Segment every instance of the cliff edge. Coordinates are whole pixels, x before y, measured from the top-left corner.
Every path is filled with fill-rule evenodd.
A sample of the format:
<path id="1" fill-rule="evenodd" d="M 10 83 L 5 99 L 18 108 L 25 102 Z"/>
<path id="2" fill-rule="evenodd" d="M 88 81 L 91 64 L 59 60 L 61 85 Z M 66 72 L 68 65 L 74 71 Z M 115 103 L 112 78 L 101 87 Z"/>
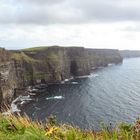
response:
<path id="1" fill-rule="evenodd" d="M 1 86 L 1 90 L 3 94 L 2 97 L 5 98 L 13 95 L 13 89 L 21 89 L 29 85 L 31 85 L 39 83 L 58 83 L 66 79 L 73 77 L 88 75 L 90 74 L 91 69 L 100 67 L 101 66 L 106 66 L 110 63 L 116 63 L 114 64 L 120 63 L 122 62 L 122 58 L 118 50 L 104 49 L 86 49 L 83 47 L 65 47 L 53 46 L 51 47 L 39 47 L 20 50 L 12 51 L 8 51 L 4 49 L 0 49 L 0 60 Z"/>

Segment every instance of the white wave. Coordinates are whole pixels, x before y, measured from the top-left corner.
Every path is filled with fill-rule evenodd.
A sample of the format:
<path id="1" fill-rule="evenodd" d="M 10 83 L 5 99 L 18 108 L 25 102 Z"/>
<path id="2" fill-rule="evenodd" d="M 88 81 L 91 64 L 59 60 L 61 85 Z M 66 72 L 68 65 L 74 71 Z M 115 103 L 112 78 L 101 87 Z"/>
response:
<path id="1" fill-rule="evenodd" d="M 26 103 L 26 101 L 22 101 L 20 104 L 22 105 Z"/>
<path id="2" fill-rule="evenodd" d="M 87 78 L 96 77 L 100 76 L 97 74 L 89 74 L 91 75 L 80 76 L 76 77 L 81 79 L 82 78 Z"/>
<path id="3" fill-rule="evenodd" d="M 63 81 L 67 82 L 70 80 L 68 79 L 66 79 Z"/>
<path id="4" fill-rule="evenodd" d="M 98 77 L 100 75 L 96 74 L 93 74 L 93 77 Z"/>
<path id="5" fill-rule="evenodd" d="M 87 78 L 91 75 L 85 75 L 83 76 L 78 76 L 75 78 Z"/>
<path id="6" fill-rule="evenodd" d="M 78 82 L 70 82 L 73 84 L 78 84 Z"/>
<path id="7" fill-rule="evenodd" d="M 20 112 L 22 111 L 18 108 L 18 104 L 21 104 L 22 105 L 26 103 L 26 101 L 31 101 L 32 99 L 31 100 L 30 95 L 26 96 L 20 96 L 16 98 L 16 99 L 12 101 L 11 106 L 10 105 L 11 109 L 8 111 L 1 114 L 5 115 L 7 115 L 5 116 L 12 114 L 10 113 Z"/>
<path id="8" fill-rule="evenodd" d="M 32 89 L 28 89 L 28 91 L 29 93 L 33 93 L 38 91 L 39 90 L 34 88 Z"/>
<path id="9" fill-rule="evenodd" d="M 97 74 L 92 74 L 89 76 L 90 78 L 95 77 L 93 78 L 100 76 Z"/>
<path id="10" fill-rule="evenodd" d="M 116 64 L 113 63 L 109 63 L 108 66 L 112 66 Z"/>
<path id="11" fill-rule="evenodd" d="M 62 82 L 61 80 L 61 84 L 65 84 L 65 83 L 70 81 L 74 79 L 74 77 L 71 77 L 71 78 L 63 80 Z"/>
<path id="12" fill-rule="evenodd" d="M 12 102 L 11 107 L 11 111 L 12 113 L 16 112 L 20 112 L 22 110 L 18 109 L 18 108 L 16 104 Z"/>
<path id="13" fill-rule="evenodd" d="M 25 103 L 27 102 L 25 101 L 31 101 L 32 99 L 31 100 L 30 95 L 26 96 L 20 96 L 16 98 L 16 99 L 12 101 L 11 106 L 11 111 L 12 113 L 16 112 L 20 112 L 21 110 L 18 108 L 17 103 L 18 101 L 21 105 Z"/>
<path id="14" fill-rule="evenodd" d="M 62 96 L 53 96 L 55 97 L 50 97 L 46 98 L 46 100 L 50 100 L 57 99 L 64 99 L 64 97 Z"/>
<path id="15" fill-rule="evenodd" d="M 37 95 L 34 93 L 29 93 L 29 95 L 33 96 Z"/>
<path id="16" fill-rule="evenodd" d="M 26 96 L 20 96 L 20 101 L 31 101 L 32 99 L 31 100 L 30 95 Z"/>

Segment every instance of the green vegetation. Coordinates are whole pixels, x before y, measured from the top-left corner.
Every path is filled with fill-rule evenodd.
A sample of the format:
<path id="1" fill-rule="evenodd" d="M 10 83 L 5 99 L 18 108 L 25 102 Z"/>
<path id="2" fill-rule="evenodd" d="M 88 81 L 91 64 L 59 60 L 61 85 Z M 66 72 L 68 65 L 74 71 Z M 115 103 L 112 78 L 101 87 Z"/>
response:
<path id="1" fill-rule="evenodd" d="M 54 48 L 55 47 L 55 48 L 60 46 L 39 46 L 40 47 L 35 47 L 23 49 L 21 50 L 25 52 L 30 52 L 43 51 L 48 49 L 49 47 Z"/>
<path id="2" fill-rule="evenodd" d="M 25 60 L 26 62 L 33 63 L 38 62 L 38 60 L 34 59 L 31 57 L 27 55 L 23 52 L 13 52 L 11 58 L 13 58 L 17 60 Z"/>
<path id="3" fill-rule="evenodd" d="M 59 74 L 60 68 L 60 60 L 59 55 L 54 53 L 55 52 L 50 51 L 50 52 L 45 54 L 44 58 L 40 57 L 32 57 L 32 53 L 30 50 L 29 52 L 23 51 L 14 51 L 16 52 L 12 52 L 12 54 L 11 58 L 22 62 L 23 61 L 25 62 L 24 65 L 25 68 L 23 72 L 24 80 L 33 80 L 52 79 L 52 75 L 56 76 L 54 78 L 55 80 L 59 80 L 60 78 L 60 72 Z"/>
<path id="4" fill-rule="evenodd" d="M 39 79 L 37 80 L 46 79 L 47 75 L 46 73 L 40 72 L 35 72 L 34 75 L 34 79 Z"/>
<path id="5" fill-rule="evenodd" d="M 2 116 L 2 113 L 0 116 L 0 139 L 3 140 L 140 140 L 140 119 L 139 121 L 138 119 L 134 125 L 126 124 L 128 123 L 123 123 L 119 125 L 115 128 L 111 130 L 107 127 L 104 126 L 102 130 L 101 131 L 83 130 L 79 129 L 79 128 L 64 124 L 57 124 L 54 118 L 55 117 L 50 117 L 47 122 L 48 123 L 41 123 L 37 121 L 33 121 L 26 116 L 22 117 L 19 115 L 13 116 L 15 115 L 6 116 Z"/>
<path id="6" fill-rule="evenodd" d="M 48 46 L 43 46 L 39 47 L 35 47 L 23 49 L 21 50 L 25 52 L 28 51 L 26 52 L 31 51 L 36 51 L 47 50 L 48 48 Z"/>

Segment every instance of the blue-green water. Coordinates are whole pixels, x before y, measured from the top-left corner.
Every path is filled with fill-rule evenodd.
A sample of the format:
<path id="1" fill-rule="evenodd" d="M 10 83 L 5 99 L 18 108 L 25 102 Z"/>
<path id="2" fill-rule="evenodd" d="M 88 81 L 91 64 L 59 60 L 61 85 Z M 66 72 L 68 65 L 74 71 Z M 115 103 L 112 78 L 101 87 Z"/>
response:
<path id="1" fill-rule="evenodd" d="M 93 72 L 89 77 L 85 78 L 78 78 L 66 83 L 67 84 L 54 85 L 49 87 L 47 92 L 42 94 L 37 97 L 38 98 L 36 102 L 29 104 L 26 108 L 26 113 L 33 118 L 38 118 L 44 120 L 47 116 L 51 115 L 55 115 L 58 121 L 61 122 L 70 123 L 78 126 L 82 128 L 90 128 L 99 129 L 101 123 L 104 119 L 104 122 L 109 124 L 110 122 L 114 125 L 117 122 L 125 121 L 130 123 L 134 122 L 136 118 L 140 116 L 140 58 L 134 58 L 130 59 L 125 59 L 123 64 L 110 66 L 109 67 L 101 68 Z"/>

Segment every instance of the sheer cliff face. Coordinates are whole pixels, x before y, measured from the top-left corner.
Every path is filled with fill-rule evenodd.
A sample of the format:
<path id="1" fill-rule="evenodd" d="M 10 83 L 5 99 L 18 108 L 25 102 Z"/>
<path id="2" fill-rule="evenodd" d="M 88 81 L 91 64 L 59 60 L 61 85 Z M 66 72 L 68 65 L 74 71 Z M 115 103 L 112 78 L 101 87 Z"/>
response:
<path id="1" fill-rule="evenodd" d="M 123 61 L 122 56 L 120 54 L 119 50 L 107 49 L 88 49 L 86 50 L 87 52 L 91 68 L 96 68 L 102 66 L 106 66 L 110 63 L 115 63 L 115 64 L 119 63 Z"/>
<path id="2" fill-rule="evenodd" d="M 77 76 L 88 75 L 90 72 L 89 62 L 84 48 L 78 48 L 74 47 L 70 48 L 56 47 L 49 47 L 49 48 L 37 50 L 23 50 L 22 52 L 18 52 L 15 54 L 14 55 L 15 59 L 16 59 L 12 66 L 15 70 L 13 71 L 18 71 L 17 73 L 15 77 L 17 77 L 21 76 L 21 81 L 33 83 L 41 81 L 52 83 L 59 82 L 65 79 L 67 79 L 71 77 L 72 76 Z M 17 64 L 18 66 L 18 70 L 17 69 Z"/>
<path id="3" fill-rule="evenodd" d="M 90 74 L 90 71 L 93 67 L 96 68 L 100 66 L 105 66 L 110 63 L 118 63 L 122 62 L 122 58 L 118 50 L 94 49 L 86 49 L 82 47 L 47 47 L 45 48 L 33 48 L 15 52 L 13 52 L 13 59 L 10 64 L 10 73 L 14 73 L 10 76 L 9 80 L 14 78 L 19 81 L 19 82 L 15 84 L 18 88 L 18 86 L 23 86 L 27 84 L 30 84 L 38 82 L 44 82 L 53 83 L 62 81 L 62 80 L 70 78 L 72 76 L 81 76 Z"/>
<path id="4" fill-rule="evenodd" d="M 3 98 L 8 97 L 8 95 L 10 92 L 9 93 L 10 89 L 8 79 L 9 71 L 9 67 L 10 53 L 3 48 L 0 48 L 0 105 L 2 102 Z"/>
<path id="5" fill-rule="evenodd" d="M 118 50 L 110 50 L 86 49 L 82 47 L 47 47 L 43 48 L 39 47 L 37 48 L 32 48 L 24 50 L 8 52 L 3 49 L 0 52 L 0 60 L 1 86 L 0 86 L 3 93 L 4 97 L 11 95 L 13 87 L 14 88 L 21 88 L 26 86 L 27 85 L 34 84 L 42 82 L 53 83 L 59 82 L 72 76 L 81 76 L 90 74 L 90 71 L 93 67 L 96 68 L 100 66 L 105 66 L 110 63 L 118 63 L 122 62 L 122 58 Z"/>
<path id="6" fill-rule="evenodd" d="M 134 51 L 130 50 L 132 51 L 128 50 L 123 50 L 121 51 L 120 52 L 122 57 L 127 58 L 129 58 L 140 57 L 140 51 Z"/>
<path id="7" fill-rule="evenodd" d="M 1 96 L 3 96 L 1 86 L 1 73 L 0 76 L 0 107 L 2 102 L 3 97 Z"/>

